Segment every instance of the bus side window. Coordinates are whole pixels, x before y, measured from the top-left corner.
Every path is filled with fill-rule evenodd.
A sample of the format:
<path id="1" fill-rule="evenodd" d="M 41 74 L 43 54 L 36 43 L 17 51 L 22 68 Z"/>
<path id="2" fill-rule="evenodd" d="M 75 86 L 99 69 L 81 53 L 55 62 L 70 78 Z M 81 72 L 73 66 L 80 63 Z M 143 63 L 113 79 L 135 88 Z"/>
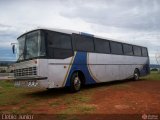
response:
<path id="1" fill-rule="evenodd" d="M 127 44 L 123 44 L 124 55 L 133 55 L 133 50 L 132 45 Z"/>
<path id="2" fill-rule="evenodd" d="M 109 41 L 97 38 L 96 37 L 94 41 L 95 43 L 95 52 L 100 53 L 110 53 L 110 50 Z"/>
<path id="3" fill-rule="evenodd" d="M 142 47 L 142 56 L 147 57 L 148 55 L 147 48 Z"/>
<path id="4" fill-rule="evenodd" d="M 66 34 L 55 32 L 50 32 L 49 30 L 48 35 L 48 49 L 49 53 L 48 51 L 49 58 L 58 59 L 63 59 L 73 56 L 74 53 L 73 52 L 71 42 L 71 36 Z"/>
<path id="5" fill-rule="evenodd" d="M 109 42 L 111 43 L 111 53 L 119 55 L 122 55 L 123 54 L 122 45 L 121 43 L 115 42 L 111 41 L 113 42 Z"/>
<path id="6" fill-rule="evenodd" d="M 141 51 L 141 47 L 137 46 L 133 46 L 134 54 L 136 56 L 141 56 L 142 55 Z"/>
<path id="7" fill-rule="evenodd" d="M 90 36 L 81 35 L 77 34 L 73 34 L 74 38 L 73 42 L 73 46 L 74 50 L 80 51 L 93 52 L 94 50 L 94 44 L 93 40 L 94 38 Z"/>

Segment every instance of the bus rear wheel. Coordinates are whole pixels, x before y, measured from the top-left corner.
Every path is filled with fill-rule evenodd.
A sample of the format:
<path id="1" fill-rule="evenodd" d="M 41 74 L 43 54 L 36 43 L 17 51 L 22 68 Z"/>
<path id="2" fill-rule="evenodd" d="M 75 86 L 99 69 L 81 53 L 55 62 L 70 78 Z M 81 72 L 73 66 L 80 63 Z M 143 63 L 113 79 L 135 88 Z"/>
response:
<path id="1" fill-rule="evenodd" d="M 134 80 L 139 80 L 140 74 L 139 75 L 139 70 L 137 69 L 135 69 L 134 74 Z"/>
<path id="2" fill-rule="evenodd" d="M 71 90 L 71 92 L 76 92 L 80 91 L 82 83 L 78 75 L 78 72 L 76 72 L 72 74 L 70 86 Z"/>

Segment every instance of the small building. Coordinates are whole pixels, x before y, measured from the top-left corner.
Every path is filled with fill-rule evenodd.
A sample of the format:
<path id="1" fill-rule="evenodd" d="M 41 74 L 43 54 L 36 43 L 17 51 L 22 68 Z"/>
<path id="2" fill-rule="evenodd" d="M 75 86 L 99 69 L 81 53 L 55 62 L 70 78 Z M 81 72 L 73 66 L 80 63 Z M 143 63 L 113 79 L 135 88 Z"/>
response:
<path id="1" fill-rule="evenodd" d="M 0 66 L 0 72 L 4 72 L 8 71 L 8 66 Z"/>
<path id="2" fill-rule="evenodd" d="M 11 61 L 0 61 L 0 73 L 9 72 L 7 73 L 11 72 L 12 68 L 13 70 L 12 64 L 15 62 Z"/>

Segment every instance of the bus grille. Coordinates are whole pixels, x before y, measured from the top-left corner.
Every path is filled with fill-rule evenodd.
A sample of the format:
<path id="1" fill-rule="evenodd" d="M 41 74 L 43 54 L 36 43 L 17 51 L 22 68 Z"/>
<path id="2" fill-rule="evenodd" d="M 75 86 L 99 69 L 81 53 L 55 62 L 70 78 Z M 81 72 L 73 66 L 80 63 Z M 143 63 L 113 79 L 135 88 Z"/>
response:
<path id="1" fill-rule="evenodd" d="M 15 76 L 24 76 L 37 75 L 37 67 L 30 67 L 28 68 L 16 69 L 14 72 Z"/>

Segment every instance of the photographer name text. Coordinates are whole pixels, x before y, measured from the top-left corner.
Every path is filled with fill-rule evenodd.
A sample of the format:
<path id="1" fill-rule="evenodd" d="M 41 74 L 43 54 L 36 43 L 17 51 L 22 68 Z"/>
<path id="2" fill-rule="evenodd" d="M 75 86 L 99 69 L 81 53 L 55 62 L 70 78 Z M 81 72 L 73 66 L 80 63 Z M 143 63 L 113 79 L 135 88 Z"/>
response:
<path id="1" fill-rule="evenodd" d="M 2 114 L 1 117 L 2 120 L 33 120 L 34 116 L 35 115 L 27 114 L 18 114 L 20 115 L 12 114 Z"/>

